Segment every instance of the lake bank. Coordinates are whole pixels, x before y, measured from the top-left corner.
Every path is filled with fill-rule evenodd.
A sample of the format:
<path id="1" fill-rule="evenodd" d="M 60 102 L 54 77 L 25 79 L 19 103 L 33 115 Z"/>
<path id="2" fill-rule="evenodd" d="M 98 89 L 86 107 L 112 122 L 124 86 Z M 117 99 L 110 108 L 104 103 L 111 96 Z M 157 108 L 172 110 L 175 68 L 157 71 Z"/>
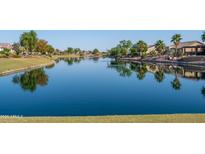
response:
<path id="1" fill-rule="evenodd" d="M 55 64 L 55 60 L 57 60 L 61 58 L 79 58 L 84 57 L 77 54 L 68 54 L 64 55 L 55 55 L 51 57 L 45 56 L 31 56 L 16 58 L 0 58 L 0 76 L 3 76 L 15 73 L 32 69 L 35 69 L 51 65 Z"/>
<path id="2" fill-rule="evenodd" d="M 106 116 L 73 116 L 57 117 L 0 117 L 0 123 L 204 123 L 205 121 L 205 114 L 158 114 L 154 115 L 126 115 Z"/>
<path id="3" fill-rule="evenodd" d="M 124 58 L 120 58 L 121 61 L 130 62 L 141 62 L 154 63 L 171 64 L 175 65 L 190 66 L 200 66 L 205 67 L 205 56 L 191 56 L 189 57 L 185 57 L 178 60 L 169 60 L 164 58 L 156 57 L 150 57 L 142 59 L 138 57 Z"/>
<path id="4" fill-rule="evenodd" d="M 46 57 L 38 56 L 32 56 L 34 57 L 18 58 L 1 58 L 0 61 L 0 76 L 6 75 L 18 72 L 24 71 L 30 69 L 34 69 L 43 67 L 54 64 L 55 62 L 55 61 L 50 59 Z"/>

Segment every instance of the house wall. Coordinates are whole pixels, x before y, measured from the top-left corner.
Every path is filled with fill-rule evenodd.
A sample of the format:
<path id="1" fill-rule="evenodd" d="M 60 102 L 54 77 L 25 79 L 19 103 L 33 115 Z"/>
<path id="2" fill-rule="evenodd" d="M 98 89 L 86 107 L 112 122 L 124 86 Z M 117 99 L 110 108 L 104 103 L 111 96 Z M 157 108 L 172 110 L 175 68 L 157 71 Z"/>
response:
<path id="1" fill-rule="evenodd" d="M 203 48 L 184 48 L 184 50 L 183 48 L 184 52 L 197 52 L 195 51 L 200 52 L 204 51 Z"/>
<path id="2" fill-rule="evenodd" d="M 153 51 L 155 51 L 155 47 L 153 46 L 154 47 L 149 47 L 146 53 L 148 54 L 149 53 Z"/>

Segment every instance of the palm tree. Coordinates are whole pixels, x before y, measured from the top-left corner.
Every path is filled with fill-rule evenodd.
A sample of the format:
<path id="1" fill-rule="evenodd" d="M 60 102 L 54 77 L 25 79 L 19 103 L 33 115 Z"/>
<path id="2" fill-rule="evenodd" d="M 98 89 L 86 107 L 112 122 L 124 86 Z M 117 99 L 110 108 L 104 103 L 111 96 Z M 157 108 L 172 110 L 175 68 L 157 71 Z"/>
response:
<path id="1" fill-rule="evenodd" d="M 147 43 L 141 40 L 137 42 L 134 46 L 136 47 L 136 51 L 140 54 L 141 57 L 145 56 L 146 51 L 147 53 L 148 47 Z"/>
<path id="2" fill-rule="evenodd" d="M 177 55 L 178 44 L 179 46 L 181 39 L 182 41 L 182 38 L 180 34 L 176 34 L 172 36 L 171 41 L 172 42 L 173 42 L 175 46 L 175 51 Z"/>
<path id="3" fill-rule="evenodd" d="M 203 32 L 203 34 L 201 36 L 202 41 L 205 42 L 205 32 Z"/>
<path id="4" fill-rule="evenodd" d="M 156 51 L 158 51 L 161 55 L 165 50 L 165 44 L 162 40 L 158 40 L 155 44 Z"/>

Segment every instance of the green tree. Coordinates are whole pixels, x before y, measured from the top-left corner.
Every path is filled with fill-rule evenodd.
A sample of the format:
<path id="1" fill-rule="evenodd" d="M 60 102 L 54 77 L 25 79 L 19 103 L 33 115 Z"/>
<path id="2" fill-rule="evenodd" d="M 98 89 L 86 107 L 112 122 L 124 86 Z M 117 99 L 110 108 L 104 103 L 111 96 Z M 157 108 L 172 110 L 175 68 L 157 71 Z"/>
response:
<path id="1" fill-rule="evenodd" d="M 46 48 L 46 52 L 50 54 L 54 52 L 55 50 L 53 46 L 49 44 L 48 44 Z"/>
<path id="2" fill-rule="evenodd" d="M 38 40 L 36 43 L 36 52 L 41 52 L 39 53 L 45 54 L 47 52 L 47 48 L 48 42 L 44 40 Z"/>
<path id="3" fill-rule="evenodd" d="M 201 39 L 204 43 L 205 41 L 205 32 L 203 32 L 203 34 L 201 35 Z"/>
<path id="4" fill-rule="evenodd" d="M 1 52 L 1 54 L 6 55 L 4 56 L 9 56 L 10 54 L 10 49 L 4 48 L 3 49 Z"/>
<path id="5" fill-rule="evenodd" d="M 76 54 L 81 52 L 81 49 L 79 48 L 75 48 L 74 51 L 75 55 Z"/>
<path id="6" fill-rule="evenodd" d="M 116 57 L 120 57 L 121 55 L 121 49 L 118 47 L 113 47 L 115 48 L 111 48 L 108 52 L 109 52 L 111 56 Z"/>
<path id="7" fill-rule="evenodd" d="M 137 54 L 138 52 L 140 56 L 143 57 L 145 56 L 148 49 L 148 46 L 146 42 L 145 44 L 145 42 L 141 40 L 137 42 L 133 47 L 135 47 L 137 52 Z"/>
<path id="8" fill-rule="evenodd" d="M 98 54 L 100 51 L 99 50 L 95 48 L 92 53 L 94 54 Z"/>
<path id="9" fill-rule="evenodd" d="M 38 34 L 34 31 L 29 31 L 31 32 L 24 32 L 20 37 L 20 42 L 21 46 L 23 46 L 27 51 L 32 52 L 33 52 L 36 46 L 37 40 L 38 40 L 37 35 Z"/>
<path id="10" fill-rule="evenodd" d="M 156 50 L 160 55 L 164 53 L 166 47 L 164 42 L 162 40 L 158 40 L 155 44 L 155 48 Z"/>
<path id="11" fill-rule="evenodd" d="M 171 40 L 172 44 L 173 42 L 175 46 L 175 54 L 178 55 L 179 55 L 178 50 L 178 44 L 179 46 L 181 39 L 182 41 L 182 38 L 180 34 L 176 34 L 172 36 Z"/>
<path id="12" fill-rule="evenodd" d="M 118 57 L 125 56 L 129 53 L 130 49 L 132 46 L 132 42 L 129 40 L 124 40 L 120 41 L 118 45 L 115 47 L 110 49 L 109 52 L 111 56 Z"/>
<path id="13" fill-rule="evenodd" d="M 74 51 L 75 50 L 71 47 L 68 47 L 66 51 L 68 54 L 72 54 Z"/>
<path id="14" fill-rule="evenodd" d="M 16 53 L 18 55 L 23 52 L 22 48 L 20 44 L 21 43 L 13 43 L 12 48 L 13 46 L 13 49 Z"/>
<path id="15" fill-rule="evenodd" d="M 56 50 L 50 45 L 49 45 L 47 41 L 43 40 L 38 40 L 36 44 L 36 52 L 39 52 L 43 54 L 52 53 Z"/>
<path id="16" fill-rule="evenodd" d="M 125 56 L 126 55 L 130 52 L 129 51 L 132 46 L 132 42 L 129 40 L 123 40 L 119 42 L 118 46 L 121 50 L 120 53 L 121 51 L 121 55 Z"/>
<path id="17" fill-rule="evenodd" d="M 137 55 L 137 51 L 135 47 L 133 47 L 130 49 L 130 53 L 132 57 Z"/>

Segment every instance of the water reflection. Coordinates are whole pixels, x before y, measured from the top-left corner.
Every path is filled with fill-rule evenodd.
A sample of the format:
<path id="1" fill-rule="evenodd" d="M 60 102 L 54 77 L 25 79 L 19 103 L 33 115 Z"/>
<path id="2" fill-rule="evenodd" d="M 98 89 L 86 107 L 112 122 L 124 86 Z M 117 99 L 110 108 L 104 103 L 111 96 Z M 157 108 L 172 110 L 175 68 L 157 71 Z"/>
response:
<path id="1" fill-rule="evenodd" d="M 163 71 L 160 67 L 159 70 L 157 70 L 154 74 L 154 78 L 155 76 L 156 81 L 160 82 L 159 83 L 163 81 L 165 77 L 165 76 Z"/>
<path id="2" fill-rule="evenodd" d="M 24 73 L 19 75 L 15 75 L 13 78 L 13 83 L 20 85 L 22 89 L 27 90 L 32 92 L 36 90 L 37 86 L 37 85 L 44 86 L 48 84 L 48 77 L 45 73 L 44 69 L 43 68 L 39 68 L 41 69 L 38 69 L 30 71 Z"/>
<path id="3" fill-rule="evenodd" d="M 162 64 L 144 63 L 138 62 L 132 63 L 128 63 L 120 61 L 113 60 L 108 64 L 108 68 L 110 68 L 114 69 L 118 72 L 120 76 L 131 76 L 132 73 L 136 73 L 139 80 L 143 80 L 146 76 L 146 74 L 147 72 L 152 73 L 154 78 L 158 83 L 162 83 L 166 77 L 165 73 L 166 74 L 170 74 L 174 76 L 173 80 L 169 83 L 171 83 L 171 87 L 176 90 L 180 90 L 182 86 L 182 84 L 180 80 L 180 78 L 186 78 L 192 80 L 204 80 L 205 78 L 205 69 L 204 67 L 194 66 L 178 66 L 166 64 Z M 201 92 L 205 97 L 205 87 L 202 87 Z"/>
<path id="4" fill-rule="evenodd" d="M 205 87 L 203 86 L 201 90 L 202 95 L 205 97 Z"/>
<path id="5" fill-rule="evenodd" d="M 119 73 L 120 76 L 126 77 L 130 77 L 132 75 L 132 71 L 128 68 L 126 63 L 117 61 L 111 61 L 109 65 L 108 63 L 108 67 L 115 70 Z"/>
<path id="6" fill-rule="evenodd" d="M 80 63 L 82 59 L 83 61 L 83 58 L 62 58 L 59 60 L 61 60 L 65 61 L 68 65 L 72 65 L 76 63 Z"/>

